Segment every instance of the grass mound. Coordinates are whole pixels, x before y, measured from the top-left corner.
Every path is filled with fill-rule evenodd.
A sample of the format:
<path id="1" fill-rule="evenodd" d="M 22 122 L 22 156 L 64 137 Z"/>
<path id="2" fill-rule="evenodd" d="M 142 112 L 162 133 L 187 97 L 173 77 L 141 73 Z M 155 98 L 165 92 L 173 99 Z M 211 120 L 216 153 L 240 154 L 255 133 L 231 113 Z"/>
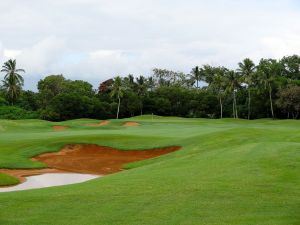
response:
<path id="1" fill-rule="evenodd" d="M 99 127 L 108 125 L 110 122 L 111 121 L 105 120 L 98 123 L 88 124 L 84 125 L 86 126 L 93 127 Z"/>
<path id="2" fill-rule="evenodd" d="M 16 178 L 12 176 L 10 176 L 6 174 L 0 173 L 0 186 L 6 186 L 15 185 L 19 183 L 19 180 Z"/>

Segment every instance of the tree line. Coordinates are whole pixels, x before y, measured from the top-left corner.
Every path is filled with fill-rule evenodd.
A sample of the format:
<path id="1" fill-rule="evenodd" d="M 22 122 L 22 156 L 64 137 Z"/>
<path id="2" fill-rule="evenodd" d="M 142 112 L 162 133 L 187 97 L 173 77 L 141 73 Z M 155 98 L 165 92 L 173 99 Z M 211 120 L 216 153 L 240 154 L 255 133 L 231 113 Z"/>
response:
<path id="1" fill-rule="evenodd" d="M 272 59 L 261 59 L 257 65 L 249 57 L 238 63 L 235 70 L 220 66 L 203 65 L 192 68 L 190 74 L 158 68 L 153 69 L 152 75 L 148 77 L 141 75 L 136 77 L 130 74 L 124 77 L 117 76 L 100 83 L 98 89 L 94 90 L 92 85 L 85 81 L 67 79 L 62 75 L 49 75 L 37 83 L 38 93 L 21 89 L 24 83 L 23 76 L 25 70 L 16 68 L 16 60 L 8 60 L 2 67 L 1 71 L 4 75 L 0 91 L 0 118 L 14 118 L 14 114 L 21 115 L 17 118 L 38 118 L 57 121 L 84 117 L 101 119 L 114 118 L 120 118 L 146 114 L 153 114 L 165 116 L 200 117 L 209 118 L 222 118 L 227 117 L 248 119 L 269 118 L 276 118 L 299 119 L 300 115 L 300 57 L 296 55 L 284 57 L 280 60 Z"/>

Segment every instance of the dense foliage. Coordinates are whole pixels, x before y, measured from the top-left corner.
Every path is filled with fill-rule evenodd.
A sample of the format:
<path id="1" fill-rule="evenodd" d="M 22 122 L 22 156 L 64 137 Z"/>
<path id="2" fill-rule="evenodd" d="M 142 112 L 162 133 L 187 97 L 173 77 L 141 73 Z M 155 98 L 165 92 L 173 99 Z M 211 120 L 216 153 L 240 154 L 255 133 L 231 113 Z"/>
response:
<path id="1" fill-rule="evenodd" d="M 24 83 L 23 77 L 18 73 L 22 72 L 25 73 L 25 70 L 16 68 L 16 60 L 11 60 L 11 59 L 6 62 L 5 62 L 0 71 L 1 72 L 5 73 L 5 74 L 2 87 L 5 91 L 6 92 L 6 96 L 9 102 L 13 105 L 19 96 L 21 92 L 22 87 Z"/>
<path id="2" fill-rule="evenodd" d="M 153 73 L 151 77 L 129 75 L 121 78 L 120 76 L 102 82 L 97 90 L 93 90 L 92 85 L 87 82 L 79 80 L 74 81 L 66 79 L 61 75 L 51 75 L 46 77 L 38 82 L 38 92 L 26 91 L 21 90 L 22 82 L 15 82 L 14 87 L 7 86 L 5 79 L 0 94 L 0 105 L 5 106 L 6 112 L 12 104 L 27 111 L 35 111 L 39 118 L 55 121 L 87 117 L 100 119 L 113 118 L 120 118 L 143 114 L 153 114 L 165 116 L 220 118 L 227 117 L 251 119 L 264 118 L 286 118 L 299 119 L 300 115 L 300 56 L 294 55 L 285 57 L 279 60 L 271 59 L 261 59 L 257 66 L 251 59 L 245 59 L 239 63 L 236 71 L 224 67 L 205 65 L 201 67 L 197 66 L 188 74 L 157 68 L 153 69 Z M 23 81 L 18 73 L 15 60 L 9 60 L 3 67 L 6 73 L 6 80 L 11 76 L 18 77 L 19 81 Z M 11 90 L 18 90 L 12 95 Z"/>
<path id="3" fill-rule="evenodd" d="M 0 118 L 3 119 L 34 119 L 39 118 L 39 114 L 38 113 L 33 111 L 29 111 L 19 107 L 13 106 L 0 106 Z"/>

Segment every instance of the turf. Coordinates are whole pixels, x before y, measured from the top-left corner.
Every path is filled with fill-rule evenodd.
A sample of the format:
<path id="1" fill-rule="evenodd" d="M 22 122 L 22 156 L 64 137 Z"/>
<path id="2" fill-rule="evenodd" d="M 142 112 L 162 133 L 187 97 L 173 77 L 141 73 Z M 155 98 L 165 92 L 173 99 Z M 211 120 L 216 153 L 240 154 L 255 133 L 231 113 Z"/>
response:
<path id="1" fill-rule="evenodd" d="M 253 121 L 226 119 L 221 120 L 189 119 L 170 117 L 143 116 L 120 121 L 112 120 L 109 125 L 101 127 L 89 127 L 83 125 L 100 122 L 88 119 L 68 121 L 61 123 L 52 123 L 45 121 L 34 120 L 14 121 L 0 120 L 0 168 L 39 168 L 46 165 L 30 161 L 29 158 L 40 153 L 59 150 L 63 145 L 73 143 L 92 143 L 119 148 L 124 150 L 133 149 L 137 150 L 176 145 L 183 146 L 182 150 L 157 158 L 125 165 L 128 170 L 84 183 L 59 187 L 0 194 L 0 224 L 53 224 L 68 225 L 72 224 L 131 225 L 153 224 L 180 225 L 241 225 L 295 225 L 300 224 L 300 121 L 257 120 Z M 140 127 L 122 127 L 124 121 L 135 121 L 141 123 Z M 68 129 L 57 132 L 52 130 L 52 125 L 66 125 Z"/>
<path id="2" fill-rule="evenodd" d="M 4 186 L 15 185 L 19 183 L 19 180 L 17 178 L 10 176 L 6 174 L 0 173 L 0 186 Z"/>

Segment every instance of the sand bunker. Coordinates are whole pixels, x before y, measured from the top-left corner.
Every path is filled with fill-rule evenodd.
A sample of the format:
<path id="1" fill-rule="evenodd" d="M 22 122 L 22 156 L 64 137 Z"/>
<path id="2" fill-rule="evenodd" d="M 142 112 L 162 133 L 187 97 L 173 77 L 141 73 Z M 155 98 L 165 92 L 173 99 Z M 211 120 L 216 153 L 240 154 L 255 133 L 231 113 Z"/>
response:
<path id="1" fill-rule="evenodd" d="M 111 122 L 109 121 L 105 121 L 107 120 L 103 121 L 99 122 L 101 123 L 95 124 L 86 124 L 86 126 L 94 127 L 105 126 L 109 124 Z"/>
<path id="2" fill-rule="evenodd" d="M 115 173 L 121 171 L 123 166 L 128 163 L 147 159 L 160 156 L 161 155 L 173 152 L 181 148 L 177 146 L 163 148 L 148 150 L 119 150 L 108 147 L 99 146 L 90 144 L 86 145 L 76 145 L 67 145 L 60 152 L 42 154 L 33 158 L 31 160 L 42 162 L 48 165 L 49 169 L 28 169 L 18 170 L 0 169 L 0 172 L 8 174 L 17 177 L 21 182 L 25 181 L 27 176 L 38 175 L 49 173 L 63 173 L 70 172 L 99 175 L 103 175 Z"/>
<path id="3" fill-rule="evenodd" d="M 109 121 L 103 121 L 99 123 L 99 126 L 104 126 L 109 124 L 111 122 Z"/>
<path id="4" fill-rule="evenodd" d="M 3 173 L 13 176 L 19 179 L 21 181 L 19 182 L 23 182 L 27 179 L 24 177 L 30 176 L 39 175 L 47 173 L 62 173 L 65 171 L 61 171 L 56 169 L 47 168 L 45 169 L 0 169 L 0 172 Z"/>
<path id="5" fill-rule="evenodd" d="M 155 157 L 175 151 L 181 147 L 170 147 L 158 149 L 148 150 L 117 150 L 109 147 L 105 147 L 96 145 L 68 145 L 59 152 L 43 154 L 33 158 L 33 160 L 43 162 L 51 168 L 66 171 L 93 174 L 97 174 L 102 175 L 114 173 L 122 170 L 122 165 L 132 162 L 142 160 Z"/>
<path id="6" fill-rule="evenodd" d="M 127 122 L 122 125 L 128 127 L 133 127 L 140 126 L 140 124 L 136 122 Z"/>
<path id="7" fill-rule="evenodd" d="M 7 192 L 25 190 L 41 188 L 71 184 L 79 183 L 83 182 L 97 178 L 102 176 L 85 174 L 71 173 L 46 173 L 44 174 L 31 176 L 26 179 L 26 182 L 19 184 L 19 185 L 2 188 L 0 188 L 0 192 Z"/>
<path id="8" fill-rule="evenodd" d="M 54 131 L 60 131 L 64 130 L 68 128 L 67 126 L 55 125 L 56 126 L 52 126 L 52 127 Z"/>

